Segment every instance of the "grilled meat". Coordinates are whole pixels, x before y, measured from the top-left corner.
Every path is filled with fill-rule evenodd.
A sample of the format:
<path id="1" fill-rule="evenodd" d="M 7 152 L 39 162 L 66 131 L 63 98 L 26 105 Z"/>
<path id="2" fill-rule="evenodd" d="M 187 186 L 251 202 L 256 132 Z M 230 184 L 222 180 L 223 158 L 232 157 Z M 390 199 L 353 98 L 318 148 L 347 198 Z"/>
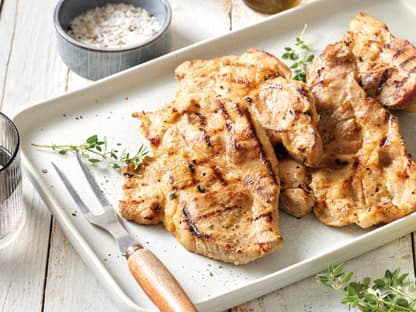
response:
<path id="1" fill-rule="evenodd" d="M 135 113 L 136 117 L 141 120 L 141 132 L 150 141 L 153 154 L 136 172 L 130 165 L 125 171 L 127 178 L 123 187 L 124 195 L 119 206 L 121 214 L 127 219 L 144 224 L 155 224 L 161 222 L 177 239 L 186 249 L 212 258 L 236 264 L 243 264 L 273 252 L 282 242 L 278 227 L 278 207 L 279 185 L 277 160 L 264 130 L 252 115 L 246 103 L 237 98 L 232 100 L 222 98 L 208 87 L 198 92 L 178 91 L 174 101 L 159 111 L 148 113 Z"/>
<path id="2" fill-rule="evenodd" d="M 416 104 L 416 47 L 406 40 L 400 40 L 393 36 L 385 24 L 375 18 L 364 13 L 360 13 L 350 21 L 350 31 L 345 35 L 344 40 L 351 48 L 358 61 L 359 75 L 358 79 L 361 85 L 368 94 L 387 107 L 394 109 L 403 109 Z"/>
<path id="3" fill-rule="evenodd" d="M 317 201 L 314 210 L 315 215 L 325 224 L 339 226 L 355 223 L 364 228 L 395 220 L 416 210 L 416 167 L 405 147 L 399 132 L 398 119 L 373 99 L 368 97 L 357 82 L 358 74 L 356 59 L 344 41 L 327 47 L 319 58 L 315 60 L 308 72 L 308 81 L 312 92 L 316 99 L 316 106 L 321 119 L 317 127 L 323 138 L 324 154 L 320 169 L 312 170 L 312 188 Z"/>
<path id="4" fill-rule="evenodd" d="M 279 159 L 278 163 L 279 169 L 279 176 L 281 184 L 281 188 L 279 200 L 279 208 L 283 210 L 287 213 L 298 218 L 310 213 L 315 204 L 315 199 L 311 189 L 310 189 L 309 185 L 311 181 L 311 177 L 306 167 L 291 158 L 287 157 L 283 159 Z"/>
<path id="5" fill-rule="evenodd" d="M 322 143 L 319 134 L 316 130 L 318 119 L 314 104 L 314 100 L 305 84 L 290 79 L 291 73 L 287 66 L 272 55 L 260 50 L 252 49 L 240 56 L 229 56 L 207 60 L 198 60 L 188 61 L 180 65 L 176 70 L 176 76 L 180 84 L 179 89 L 184 90 L 202 90 L 211 86 L 219 96 L 237 98 L 246 101 L 263 127 L 266 129 L 273 144 L 282 142 L 291 156 L 308 166 L 318 166 L 322 153 Z"/>

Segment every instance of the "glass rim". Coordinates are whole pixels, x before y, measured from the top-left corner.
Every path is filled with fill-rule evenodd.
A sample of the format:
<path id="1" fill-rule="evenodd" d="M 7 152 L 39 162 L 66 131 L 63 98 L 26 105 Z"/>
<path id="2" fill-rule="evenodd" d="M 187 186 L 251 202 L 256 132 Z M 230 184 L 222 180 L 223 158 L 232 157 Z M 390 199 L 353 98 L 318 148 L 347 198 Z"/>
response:
<path id="1" fill-rule="evenodd" d="M 11 124 L 17 136 L 17 140 L 16 147 L 12 155 L 6 164 L 4 165 L 0 168 L 0 172 L 1 172 L 7 169 L 13 162 L 17 156 L 18 153 L 20 148 L 20 135 L 16 125 L 15 124 L 8 116 L 1 112 L 0 113 L 0 117 L 2 117 L 8 122 Z"/>

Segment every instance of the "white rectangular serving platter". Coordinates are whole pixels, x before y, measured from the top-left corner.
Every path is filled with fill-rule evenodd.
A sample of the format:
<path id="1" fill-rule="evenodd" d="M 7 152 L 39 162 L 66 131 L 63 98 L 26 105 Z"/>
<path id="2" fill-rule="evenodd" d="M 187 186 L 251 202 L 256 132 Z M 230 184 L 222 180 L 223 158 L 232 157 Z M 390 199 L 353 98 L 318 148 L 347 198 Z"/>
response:
<path id="1" fill-rule="evenodd" d="M 92 208 L 99 207 L 91 195 L 72 154 L 63 156 L 53 152 L 34 148 L 31 143 L 82 143 L 89 135 L 96 134 L 107 137 L 111 145 L 121 142 L 132 153 L 140 140 L 137 121 L 130 117 L 132 112 L 159 108 L 173 98 L 177 87 L 174 76 L 174 68 L 185 60 L 197 58 L 209 58 L 231 54 L 239 54 L 252 47 L 266 50 L 279 56 L 301 31 L 305 23 L 309 25 L 304 39 L 318 53 L 329 43 L 339 40 L 348 28 L 349 20 L 361 11 L 374 15 L 387 23 L 394 34 L 415 42 L 416 4 L 415 0 L 364 0 L 332 1 L 319 1 L 279 14 L 251 27 L 191 46 L 98 82 L 86 88 L 42 103 L 19 113 L 14 119 L 21 133 L 23 158 L 27 173 L 71 242 L 85 262 L 96 275 L 123 311 L 147 311 L 156 309 L 130 276 L 125 261 L 113 240 L 107 234 L 87 223 L 82 217 L 50 165 L 52 160 L 65 171 Z M 271 255 L 247 265 L 237 266 L 222 263 L 188 252 L 161 226 L 146 226 L 125 222 L 126 228 L 146 246 L 155 252 L 179 280 L 200 311 L 219 311 L 257 297 L 321 271 L 330 263 L 345 261 L 406 234 L 416 230 L 416 217 L 415 213 L 390 224 L 366 231 L 354 226 L 332 228 L 321 224 L 311 215 L 298 220 L 280 212 L 280 228 L 285 241 L 285 246 Z M 122 177 L 112 169 L 94 167 L 93 172 L 116 209 L 121 195 Z M 401 129 L 410 152 L 416 153 L 414 133 L 416 129 L 416 115 L 411 113 L 401 113 Z"/>

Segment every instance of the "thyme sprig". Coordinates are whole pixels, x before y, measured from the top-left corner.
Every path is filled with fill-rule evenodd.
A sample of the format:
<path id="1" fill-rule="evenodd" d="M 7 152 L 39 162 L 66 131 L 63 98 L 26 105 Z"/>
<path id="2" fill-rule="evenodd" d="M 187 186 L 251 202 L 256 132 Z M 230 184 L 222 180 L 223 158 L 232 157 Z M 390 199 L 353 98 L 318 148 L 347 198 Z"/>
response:
<path id="1" fill-rule="evenodd" d="M 327 287 L 344 292 L 344 297 L 341 303 L 364 312 L 416 312 L 416 294 L 415 283 L 408 280 L 408 273 L 400 273 L 399 269 L 392 271 L 386 270 L 384 276 L 372 281 L 368 277 L 358 282 L 350 282 L 353 272 L 343 273 L 344 263 L 337 266 L 329 265 L 327 271 L 317 275 L 318 282 Z"/>
<path id="2" fill-rule="evenodd" d="M 308 64 L 312 62 L 314 58 L 314 54 L 310 53 L 310 49 L 308 45 L 304 42 L 303 37 L 307 27 L 306 23 L 300 36 L 295 38 L 294 47 L 285 47 L 285 52 L 282 56 L 283 59 L 293 61 L 290 67 L 292 70 L 292 79 L 300 81 L 306 82 L 306 73 Z"/>
<path id="3" fill-rule="evenodd" d="M 96 134 L 87 138 L 84 143 L 78 144 L 64 144 L 60 145 L 56 144 L 47 145 L 43 144 L 32 144 L 34 147 L 51 149 L 58 152 L 59 154 L 64 155 L 70 152 L 78 152 L 83 157 L 93 164 L 104 162 L 110 164 L 113 168 L 118 169 L 125 165 L 132 163 L 135 171 L 139 167 L 149 152 L 145 145 L 140 145 L 136 153 L 131 155 L 125 148 L 121 150 L 108 147 L 107 139 L 105 136 L 101 140 Z M 116 144 L 119 146 L 122 144 Z"/>

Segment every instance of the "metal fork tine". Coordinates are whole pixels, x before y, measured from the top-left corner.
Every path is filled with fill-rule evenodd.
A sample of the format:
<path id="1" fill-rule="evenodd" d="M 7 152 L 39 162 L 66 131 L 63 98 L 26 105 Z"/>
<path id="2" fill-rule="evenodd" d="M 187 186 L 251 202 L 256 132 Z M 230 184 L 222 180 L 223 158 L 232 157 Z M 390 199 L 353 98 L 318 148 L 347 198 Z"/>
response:
<path id="1" fill-rule="evenodd" d="M 107 208 L 111 205 L 107 198 L 104 195 L 101 189 L 93 176 L 89 170 L 83 162 L 79 153 L 76 153 L 76 157 L 79 164 L 89 184 L 95 195 L 103 207 L 103 208 Z"/>
<path id="2" fill-rule="evenodd" d="M 79 207 L 82 213 L 86 216 L 87 216 L 91 213 L 90 211 L 75 189 L 66 176 L 52 161 L 51 163 L 54 168 L 63 182 L 69 193 Z"/>

